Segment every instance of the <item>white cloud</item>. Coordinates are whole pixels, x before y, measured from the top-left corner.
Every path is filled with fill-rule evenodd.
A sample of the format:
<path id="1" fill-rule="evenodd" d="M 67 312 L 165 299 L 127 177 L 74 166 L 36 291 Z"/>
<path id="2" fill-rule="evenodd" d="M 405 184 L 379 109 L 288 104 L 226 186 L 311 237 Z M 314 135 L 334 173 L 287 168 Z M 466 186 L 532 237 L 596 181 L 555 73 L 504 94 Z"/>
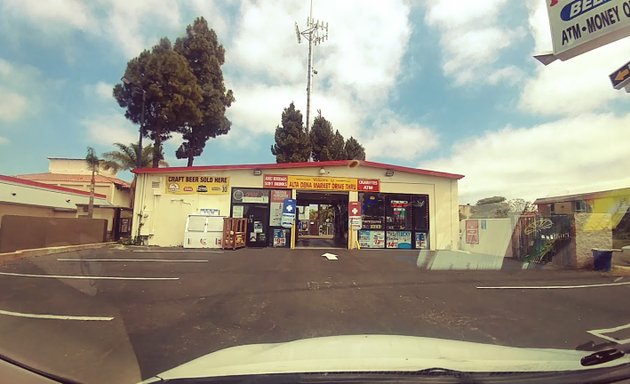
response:
<path id="1" fill-rule="evenodd" d="M 183 35 L 185 26 L 193 21 L 183 19 L 190 16 L 205 16 L 209 23 L 219 34 L 227 30 L 225 19 L 219 8 L 213 3 L 201 0 L 197 0 L 187 3 L 156 0 L 131 1 L 127 0 L 96 0 L 87 2 L 78 0 L 5 0 L 0 6 L 1 13 L 12 17 L 8 20 L 14 23 L 28 23 L 44 32 L 43 38 L 63 39 L 63 49 L 72 57 L 72 47 L 66 47 L 67 40 L 63 33 L 78 31 L 109 39 L 113 47 L 128 57 L 136 56 L 144 49 L 150 48 L 157 43 L 160 37 L 167 35 L 174 41 L 176 37 Z"/>
<path id="2" fill-rule="evenodd" d="M 113 113 L 109 115 L 102 115 L 91 118 L 82 119 L 80 123 L 86 128 L 89 139 L 108 146 L 116 142 L 125 144 L 138 142 L 138 127 L 129 122 L 121 113 Z"/>
<path id="3" fill-rule="evenodd" d="M 42 94 L 42 88 L 45 88 L 45 82 L 41 80 L 40 72 L 27 65 L 23 67 L 19 65 L 0 58 L 0 122 L 14 122 L 24 117 L 27 113 L 34 114 L 37 110 L 37 95 Z"/>
<path id="4" fill-rule="evenodd" d="M 85 31 L 96 29 L 97 24 L 93 16 L 85 2 L 78 0 L 49 0 L 45 1 L 35 0 L 4 0 L 2 7 L 2 12 L 10 14 L 14 17 L 20 17 L 31 20 L 40 28 L 51 34 L 51 26 L 54 30 L 70 28 Z"/>
<path id="5" fill-rule="evenodd" d="M 523 79 L 526 75 L 523 70 L 515 66 L 508 66 L 500 69 L 496 71 L 487 77 L 488 83 L 495 85 L 503 82 L 511 84 L 521 83 Z"/>
<path id="6" fill-rule="evenodd" d="M 439 142 L 437 135 L 430 129 L 417 124 L 405 124 L 389 114 L 376 120 L 372 134 L 363 144 L 366 150 L 367 159 L 376 160 L 380 158 L 405 159 L 411 159 L 419 157 L 436 148 Z"/>
<path id="7" fill-rule="evenodd" d="M 113 95 L 113 89 L 114 85 L 103 81 L 98 81 L 97 83 L 91 84 L 86 85 L 83 90 L 86 97 L 93 97 L 95 96 L 101 100 L 111 102 L 114 100 Z"/>
<path id="8" fill-rule="evenodd" d="M 0 102 L 0 121 L 9 122 L 15 121 L 21 118 L 26 113 L 28 104 L 27 98 L 17 93 L 12 92 L 4 87 L 0 86 L 0 94 L 2 95 L 2 99 Z"/>
<path id="9" fill-rule="evenodd" d="M 483 19 L 495 20 L 499 11 L 508 0 L 492 0 L 480 1 L 458 0 L 440 0 L 431 2 L 426 18 L 427 21 L 432 24 L 446 24 L 452 29 L 471 24 L 478 20 Z"/>
<path id="10" fill-rule="evenodd" d="M 277 86 L 262 84 L 240 84 L 234 84 L 233 88 L 236 96 L 236 101 L 228 110 L 227 116 L 234 124 L 245 129 L 245 136 L 273 133 L 277 125 L 279 125 L 283 109 L 287 107 L 291 101 L 296 101 L 296 108 L 301 109 L 298 104 L 302 99 L 296 100 L 296 96 L 300 96 L 302 94 L 297 87 L 285 86 L 277 85 Z"/>
<path id="11" fill-rule="evenodd" d="M 0 136 L 0 145 L 6 144 L 10 143 L 9 139 L 8 139 L 4 137 Z"/>
<path id="12" fill-rule="evenodd" d="M 473 202 L 481 198 L 495 195 L 532 200 L 540 197 L 630 186 L 629 161 L 630 143 L 627 139 L 630 115 L 616 116 L 612 114 L 584 114 L 578 117 L 572 117 L 527 128 L 517 128 L 507 127 L 499 131 L 486 133 L 477 138 L 460 142 L 454 145 L 450 157 L 425 163 L 423 167 L 464 174 L 465 178 L 460 181 L 460 203 Z"/>
<path id="13" fill-rule="evenodd" d="M 378 1 L 318 1 L 314 6 L 314 17 L 329 23 L 329 39 L 314 49 L 314 68 L 319 73 L 313 77 L 311 100 L 311 124 L 318 109 L 346 138 L 353 136 L 361 142 L 369 136 L 369 119 L 373 118 L 374 111 L 384 109 L 401 73 L 402 59 L 406 51 L 411 32 L 409 21 L 409 4 L 402 1 L 389 1 L 385 3 Z M 304 20 L 308 13 L 308 3 L 286 0 L 279 4 L 275 2 L 242 2 L 238 24 L 240 28 L 228 50 L 227 64 L 237 68 L 226 79 L 226 84 L 235 91 L 236 101 L 227 113 L 234 125 L 226 140 L 241 144 L 255 140 L 257 134 L 272 134 L 280 121 L 282 111 L 293 101 L 306 119 L 306 94 L 307 42 L 297 43 L 294 27 L 296 20 L 302 30 L 306 27 Z M 380 125 L 388 124 L 383 113 Z M 395 120 L 390 124 L 401 124 Z"/>
<path id="14" fill-rule="evenodd" d="M 497 63 L 503 50 L 526 36 L 525 30 L 520 27 L 507 27 L 500 24 L 500 12 L 508 12 L 511 8 L 506 6 L 506 0 L 489 0 L 485 2 L 461 0 L 442 0 L 426 3 L 427 12 L 425 19 L 428 24 L 438 29 L 443 34 L 440 41 L 443 53 L 443 73 L 453 81 L 455 85 L 464 85 L 479 82 L 487 82 L 491 84 L 497 84 L 496 73 L 501 73 L 506 71 L 502 64 Z"/>
<path id="15" fill-rule="evenodd" d="M 630 39 L 624 39 L 562 62 L 557 61 L 548 66 L 538 65 L 535 75 L 526 82 L 520 97 L 519 107 L 526 112 L 543 115 L 561 115 L 571 116 L 585 112 L 602 110 L 606 110 L 610 101 L 619 98 L 627 98 L 624 93 L 613 89 L 607 76 L 627 61 L 627 54 L 630 50 Z M 551 50 L 549 28 L 541 27 L 541 12 L 546 12 L 544 3 L 540 2 L 539 7 L 530 6 L 530 29 L 536 41 L 536 49 L 535 54 Z"/>
<path id="16" fill-rule="evenodd" d="M 529 26 L 530 32 L 534 39 L 535 44 L 534 51 L 536 53 L 544 53 L 552 51 L 552 45 L 550 28 L 548 14 L 546 7 L 546 3 L 544 1 L 534 0 L 527 0 L 526 4 L 529 12 Z"/>

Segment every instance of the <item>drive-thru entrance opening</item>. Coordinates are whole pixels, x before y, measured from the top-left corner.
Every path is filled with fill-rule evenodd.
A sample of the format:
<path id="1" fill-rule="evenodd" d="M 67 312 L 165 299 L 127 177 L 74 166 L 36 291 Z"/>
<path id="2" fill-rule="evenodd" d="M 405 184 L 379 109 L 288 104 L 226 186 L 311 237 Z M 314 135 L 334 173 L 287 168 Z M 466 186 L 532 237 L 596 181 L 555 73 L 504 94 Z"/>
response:
<path id="1" fill-rule="evenodd" d="M 331 191 L 327 192 L 297 191 L 297 204 L 299 212 L 296 222 L 296 247 L 337 248 L 347 248 L 348 244 L 348 192 L 339 192 Z"/>

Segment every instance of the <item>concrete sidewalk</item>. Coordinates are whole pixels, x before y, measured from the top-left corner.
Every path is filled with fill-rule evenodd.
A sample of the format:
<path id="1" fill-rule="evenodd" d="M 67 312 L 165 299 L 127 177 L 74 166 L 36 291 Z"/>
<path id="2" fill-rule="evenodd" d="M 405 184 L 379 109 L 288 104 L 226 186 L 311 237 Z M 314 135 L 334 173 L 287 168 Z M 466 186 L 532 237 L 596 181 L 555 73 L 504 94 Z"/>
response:
<path id="1" fill-rule="evenodd" d="M 117 242 L 105 242 L 103 243 L 96 243 L 72 245 L 68 245 L 52 247 L 30 249 L 18 250 L 12 252 L 0 253 L 0 261 L 26 257 L 34 257 L 68 252 L 85 250 L 96 249 L 115 246 Z"/>

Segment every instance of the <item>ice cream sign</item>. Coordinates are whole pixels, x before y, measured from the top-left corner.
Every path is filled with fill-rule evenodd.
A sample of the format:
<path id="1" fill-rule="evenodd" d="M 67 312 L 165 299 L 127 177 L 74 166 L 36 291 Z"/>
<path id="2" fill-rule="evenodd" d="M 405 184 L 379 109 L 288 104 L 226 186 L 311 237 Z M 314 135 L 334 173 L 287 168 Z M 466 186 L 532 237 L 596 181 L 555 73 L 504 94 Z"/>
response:
<path id="1" fill-rule="evenodd" d="M 547 0 L 547 6 L 551 30 L 554 55 L 563 60 L 570 58 L 630 35 L 630 0 Z"/>

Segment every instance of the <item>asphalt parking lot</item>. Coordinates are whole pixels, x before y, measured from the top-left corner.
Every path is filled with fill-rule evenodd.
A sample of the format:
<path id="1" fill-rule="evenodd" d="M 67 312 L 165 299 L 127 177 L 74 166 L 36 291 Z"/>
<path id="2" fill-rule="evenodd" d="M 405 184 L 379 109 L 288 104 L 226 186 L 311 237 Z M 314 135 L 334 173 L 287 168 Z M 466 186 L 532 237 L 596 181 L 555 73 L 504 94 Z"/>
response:
<path id="1" fill-rule="evenodd" d="M 322 257 L 323 250 L 242 249 L 235 251 L 190 251 L 181 249 L 113 248 L 81 251 L 38 257 L 4 260 L 0 266 L 0 348 L 4 354 L 29 365 L 84 382 L 136 382 L 208 353 L 236 345 L 286 341 L 311 337 L 348 334 L 391 334 L 435 337 L 514 346 L 572 349 L 589 340 L 603 343 L 602 337 L 587 332 L 630 324 L 630 308 L 627 304 L 630 280 L 591 271 L 524 270 L 517 267 L 498 270 L 428 271 L 418 268 L 418 254 L 414 251 L 357 251 L 335 250 L 340 260 L 329 261 Z"/>

